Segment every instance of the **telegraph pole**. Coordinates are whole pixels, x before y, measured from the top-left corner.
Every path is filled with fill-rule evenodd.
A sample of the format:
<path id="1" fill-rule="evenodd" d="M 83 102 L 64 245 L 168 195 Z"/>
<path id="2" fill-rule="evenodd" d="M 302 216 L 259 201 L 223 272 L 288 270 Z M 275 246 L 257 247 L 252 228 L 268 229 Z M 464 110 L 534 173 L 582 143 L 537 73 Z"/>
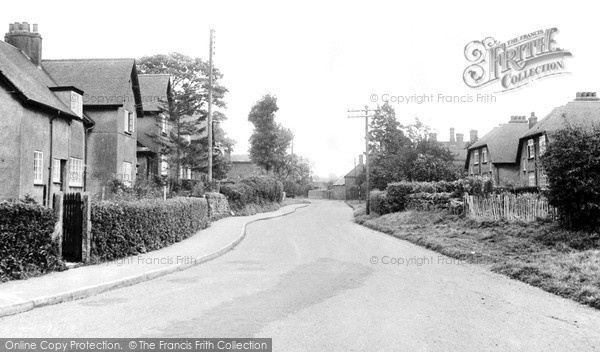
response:
<path id="1" fill-rule="evenodd" d="M 369 116 L 372 116 L 377 110 L 373 109 L 369 109 L 369 107 L 365 106 L 364 110 L 348 110 L 348 118 L 365 118 L 365 148 L 366 152 L 365 155 L 366 177 L 366 188 L 365 192 L 366 204 L 366 214 L 369 215 L 370 213 L 370 196 L 369 191 L 370 187 L 369 162 L 369 143 L 368 126 L 368 122 Z"/>
<path id="2" fill-rule="evenodd" d="M 208 108 L 207 127 L 208 149 L 208 181 L 210 185 L 213 179 L 212 175 L 213 161 L 213 144 L 212 115 L 212 101 L 213 79 L 213 46 L 214 30 L 211 28 L 210 33 L 209 63 L 209 78 L 208 101 Z"/>

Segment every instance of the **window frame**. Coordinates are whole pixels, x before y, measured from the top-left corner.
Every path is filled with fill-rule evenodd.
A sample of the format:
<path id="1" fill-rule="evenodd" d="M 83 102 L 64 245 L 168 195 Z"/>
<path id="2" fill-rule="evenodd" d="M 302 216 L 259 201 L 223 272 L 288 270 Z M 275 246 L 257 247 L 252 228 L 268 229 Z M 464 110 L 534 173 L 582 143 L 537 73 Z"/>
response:
<path id="1" fill-rule="evenodd" d="M 75 187 L 77 188 L 84 187 L 84 177 L 85 167 L 83 159 L 73 157 L 69 157 L 69 187 Z"/>
<path id="2" fill-rule="evenodd" d="M 33 177 L 34 185 L 42 185 L 44 184 L 43 177 L 44 171 L 43 173 L 44 157 L 43 152 L 35 149 L 34 154 L 34 164 Z"/>
<path id="3" fill-rule="evenodd" d="M 122 164 L 122 180 L 123 184 L 129 187 L 131 187 L 133 183 L 132 184 L 133 178 L 133 172 L 132 163 L 127 161 L 123 161 Z"/>
<path id="4" fill-rule="evenodd" d="M 533 138 L 527 140 L 527 147 L 528 159 L 534 159 L 535 157 L 535 142 Z"/>
<path id="5" fill-rule="evenodd" d="M 528 171 L 527 175 L 528 177 L 528 186 L 533 187 L 537 186 L 536 173 L 535 171 Z M 533 185 L 532 182 L 532 178 L 533 180 Z M 533 179 L 532 177 L 533 175 Z"/>
<path id="6" fill-rule="evenodd" d="M 61 159 L 57 159 L 55 158 L 53 159 L 52 170 L 52 182 L 55 184 L 61 184 L 62 182 L 62 176 Z"/>
<path id="7" fill-rule="evenodd" d="M 482 164 L 486 164 L 488 161 L 487 148 L 482 148 L 482 154 L 481 152 L 482 160 Z"/>
<path id="8" fill-rule="evenodd" d="M 539 156 L 541 156 L 545 153 L 546 149 L 546 139 L 545 135 L 541 135 L 538 140 L 539 152 Z"/>
<path id="9" fill-rule="evenodd" d="M 475 165 L 479 165 L 479 150 L 474 150 L 473 153 L 473 157 L 474 161 L 473 164 Z"/>
<path id="10" fill-rule="evenodd" d="M 124 125 L 124 132 L 127 134 L 133 134 L 135 128 L 134 125 L 133 113 L 128 111 L 127 109 L 124 109 L 124 121 L 123 119 Z"/>

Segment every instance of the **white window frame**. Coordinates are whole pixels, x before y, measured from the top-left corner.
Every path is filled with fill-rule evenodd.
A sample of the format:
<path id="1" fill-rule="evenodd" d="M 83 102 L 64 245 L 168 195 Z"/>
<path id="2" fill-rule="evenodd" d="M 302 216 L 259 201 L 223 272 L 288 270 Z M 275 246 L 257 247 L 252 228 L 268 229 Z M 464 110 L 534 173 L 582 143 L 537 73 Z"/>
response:
<path id="1" fill-rule="evenodd" d="M 528 179 L 528 186 L 536 186 L 536 180 L 535 171 L 530 171 L 527 173 Z M 533 179 L 532 177 L 533 175 Z"/>
<path id="2" fill-rule="evenodd" d="M 488 161 L 487 152 L 487 148 L 483 148 L 482 151 L 482 163 L 487 163 Z"/>
<path id="3" fill-rule="evenodd" d="M 533 139 L 529 139 L 527 142 L 527 147 L 528 159 L 534 159 L 535 157 L 535 146 L 534 141 Z"/>
<path id="4" fill-rule="evenodd" d="M 83 159 L 71 157 L 69 160 L 69 187 L 84 187 L 84 171 L 85 167 Z"/>
<path id="5" fill-rule="evenodd" d="M 479 152 L 478 150 L 474 150 L 473 153 L 473 157 L 474 161 L 473 163 L 474 165 L 478 165 L 479 163 Z"/>
<path id="6" fill-rule="evenodd" d="M 546 139 L 545 135 L 541 135 L 539 138 L 538 144 L 539 146 L 539 155 L 541 156 L 545 153 L 546 149 Z"/>
<path id="7" fill-rule="evenodd" d="M 168 163 L 165 156 L 163 155 L 161 155 L 160 160 L 160 174 L 163 176 L 167 176 L 169 167 L 168 168 Z"/>
<path id="8" fill-rule="evenodd" d="M 62 183 L 62 179 L 61 160 L 59 159 L 53 159 L 52 170 L 52 182 L 54 183 L 58 183 L 58 184 Z"/>
<path id="9" fill-rule="evenodd" d="M 166 135 L 167 135 L 167 120 L 165 115 L 163 114 L 160 115 L 161 121 L 161 134 Z"/>
<path id="10" fill-rule="evenodd" d="M 128 111 L 129 110 L 124 109 L 124 132 L 130 134 L 134 133 L 134 124 L 133 113 Z"/>
<path id="11" fill-rule="evenodd" d="M 122 180 L 123 184 L 129 187 L 133 186 L 132 185 L 133 175 L 132 173 L 133 171 L 131 162 L 123 161 L 123 167 Z"/>
<path id="12" fill-rule="evenodd" d="M 34 168 L 33 172 L 34 184 L 44 184 L 43 179 L 43 173 L 44 159 L 43 152 L 41 151 L 34 151 Z"/>

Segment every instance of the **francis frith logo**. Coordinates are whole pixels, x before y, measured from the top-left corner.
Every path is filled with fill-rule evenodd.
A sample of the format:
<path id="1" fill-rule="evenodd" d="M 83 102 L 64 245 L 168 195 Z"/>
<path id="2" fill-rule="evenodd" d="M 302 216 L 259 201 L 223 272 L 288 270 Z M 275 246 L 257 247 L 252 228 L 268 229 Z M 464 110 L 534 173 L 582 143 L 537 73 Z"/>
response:
<path id="1" fill-rule="evenodd" d="M 466 68 L 463 74 L 464 81 L 469 87 L 478 88 L 494 83 L 499 83 L 502 87 L 501 91 L 506 91 L 521 87 L 540 78 L 558 74 L 566 73 L 565 69 L 564 58 L 572 54 L 568 51 L 558 47 L 554 37 L 558 31 L 557 27 L 544 30 L 540 30 L 514 38 L 506 42 L 502 43 L 490 37 L 480 41 L 473 41 L 465 46 L 464 55 L 471 64 Z"/>

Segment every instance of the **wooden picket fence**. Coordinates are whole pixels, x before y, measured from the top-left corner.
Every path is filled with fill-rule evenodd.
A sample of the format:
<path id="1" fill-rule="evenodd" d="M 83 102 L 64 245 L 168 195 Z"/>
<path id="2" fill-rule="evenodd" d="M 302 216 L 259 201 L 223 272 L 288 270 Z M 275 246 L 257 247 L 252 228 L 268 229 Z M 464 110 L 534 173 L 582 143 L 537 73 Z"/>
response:
<path id="1" fill-rule="evenodd" d="M 505 194 L 486 196 L 488 197 L 473 196 L 466 194 L 464 196 L 464 212 L 469 216 L 482 219 L 499 220 L 503 219 L 508 220 L 531 221 L 538 219 L 555 219 L 557 215 L 556 209 L 550 205 L 547 199 L 543 196 L 521 195 Z"/>

